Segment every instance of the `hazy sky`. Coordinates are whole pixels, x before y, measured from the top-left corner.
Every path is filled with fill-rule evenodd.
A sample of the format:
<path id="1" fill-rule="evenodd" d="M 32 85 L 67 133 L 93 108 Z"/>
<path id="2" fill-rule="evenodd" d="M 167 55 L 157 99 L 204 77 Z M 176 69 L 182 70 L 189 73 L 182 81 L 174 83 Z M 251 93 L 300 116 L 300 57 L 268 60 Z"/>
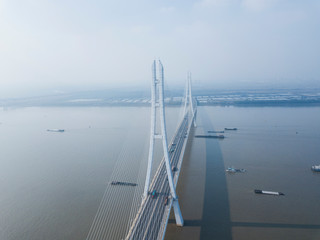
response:
<path id="1" fill-rule="evenodd" d="M 149 86 L 151 75 L 150 71 L 152 60 L 159 57 L 162 61 L 165 68 L 165 76 L 168 85 L 182 84 L 189 69 L 192 73 L 195 84 L 221 87 L 266 86 L 274 84 L 284 86 L 320 84 L 320 0 L 164 0 L 160 1 L 140 0 L 0 0 L 0 98 L 66 91 L 91 90 L 124 86 Z"/>

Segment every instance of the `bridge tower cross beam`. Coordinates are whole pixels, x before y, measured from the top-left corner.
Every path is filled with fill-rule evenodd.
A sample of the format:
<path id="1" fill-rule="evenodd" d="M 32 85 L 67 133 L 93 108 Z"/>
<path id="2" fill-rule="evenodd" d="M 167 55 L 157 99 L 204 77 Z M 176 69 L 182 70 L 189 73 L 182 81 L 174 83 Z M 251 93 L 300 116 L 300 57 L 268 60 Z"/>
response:
<path id="1" fill-rule="evenodd" d="M 147 171 L 144 191 L 143 195 L 145 199 L 148 196 L 153 159 L 155 139 L 159 139 L 162 140 L 162 144 L 165 162 L 167 176 L 171 195 L 173 199 L 173 206 L 177 225 L 183 226 L 183 220 L 173 180 L 172 170 L 170 164 L 170 157 L 168 151 L 167 137 L 166 130 L 165 112 L 164 105 L 164 74 L 163 65 L 159 59 L 158 62 L 154 61 L 152 67 L 152 75 L 153 75 L 151 91 L 151 121 L 150 142 Z M 161 134 L 157 133 L 157 116 L 159 116 L 160 124 L 160 130 Z M 159 113 L 157 115 L 157 109 Z"/>

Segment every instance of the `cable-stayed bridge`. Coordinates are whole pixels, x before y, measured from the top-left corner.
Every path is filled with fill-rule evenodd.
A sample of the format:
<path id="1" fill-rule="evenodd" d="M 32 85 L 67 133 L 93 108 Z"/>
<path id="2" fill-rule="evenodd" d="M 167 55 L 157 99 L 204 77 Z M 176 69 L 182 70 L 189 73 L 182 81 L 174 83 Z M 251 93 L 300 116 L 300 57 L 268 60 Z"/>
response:
<path id="1" fill-rule="evenodd" d="M 148 163 L 142 200 L 141 204 L 126 234 L 125 240 L 138 239 L 163 239 L 164 237 L 171 209 L 173 208 L 177 226 L 183 226 L 184 223 L 176 192 L 176 187 L 180 172 L 184 154 L 188 139 L 191 127 L 195 126 L 196 106 L 196 101 L 192 98 L 191 83 L 191 74 L 188 73 L 184 104 L 182 117 L 175 133 L 168 145 L 167 138 L 164 103 L 164 70 L 161 61 L 154 61 L 152 67 L 151 108 L 151 124 Z M 151 174 L 154 156 L 154 150 L 155 144 L 159 141 L 162 146 L 163 152 L 163 157 L 154 175 L 151 181 Z M 104 217 L 96 217 L 88 235 L 87 240 L 100 239 L 107 239 L 109 238 L 95 232 L 99 224 L 99 219 Z"/>

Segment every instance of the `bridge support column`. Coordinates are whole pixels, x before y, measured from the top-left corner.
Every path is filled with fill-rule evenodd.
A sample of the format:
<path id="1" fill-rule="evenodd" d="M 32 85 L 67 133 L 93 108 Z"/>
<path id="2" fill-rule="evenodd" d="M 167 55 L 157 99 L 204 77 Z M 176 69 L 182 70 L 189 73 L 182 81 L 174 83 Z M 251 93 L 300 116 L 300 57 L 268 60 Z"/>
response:
<path id="1" fill-rule="evenodd" d="M 191 74 L 189 71 L 188 76 L 188 95 L 187 97 L 189 101 L 189 107 L 193 116 L 193 123 L 194 127 L 196 127 L 195 114 L 194 108 L 193 105 L 194 105 L 192 97 L 192 89 L 191 78 Z"/>
<path id="2" fill-rule="evenodd" d="M 175 189 L 171 167 L 171 160 L 168 151 L 167 137 L 166 128 L 165 114 L 164 103 L 164 72 L 162 64 L 160 60 L 158 62 L 158 73 L 157 70 L 157 66 L 156 61 L 153 62 L 152 69 L 153 77 L 152 81 L 151 102 L 151 123 L 150 144 L 149 151 L 147 172 L 143 197 L 147 198 L 150 185 L 150 179 L 152 167 L 155 139 L 160 139 L 162 142 L 165 164 L 171 195 L 175 200 L 177 197 Z M 157 129 L 157 117 L 160 122 L 160 129 Z"/>
<path id="3" fill-rule="evenodd" d="M 194 109 L 194 104 L 192 97 L 192 92 L 191 77 L 191 73 L 189 72 L 188 71 L 186 84 L 185 101 L 184 106 L 183 117 L 185 117 L 185 115 L 187 112 L 191 112 L 192 116 L 191 117 L 193 120 L 193 126 L 196 127 L 196 112 Z M 189 108 L 188 110 L 186 109 Z"/>
<path id="4" fill-rule="evenodd" d="M 158 62 L 154 61 L 152 67 L 152 71 L 153 79 L 152 77 L 151 100 L 151 122 L 150 143 L 148 161 L 147 171 L 145 184 L 143 196 L 145 200 L 146 199 L 150 190 L 156 191 L 156 188 L 150 189 L 150 182 L 153 158 L 154 156 L 154 148 L 155 140 L 158 139 L 162 141 L 162 147 L 164 156 L 164 160 L 168 182 L 170 189 L 170 194 L 173 200 L 172 205 L 174 212 L 177 226 L 183 226 L 184 222 L 178 200 L 176 192 L 175 185 L 173 178 L 171 162 L 170 156 L 168 150 L 164 104 L 164 71 L 160 59 Z M 188 117 L 192 122 L 196 113 L 193 107 L 193 103 L 191 86 L 191 73 L 188 73 L 187 82 L 186 93 L 183 118 Z M 195 120 L 192 124 L 196 125 Z M 160 125 L 156 124 L 160 121 Z"/>
<path id="5" fill-rule="evenodd" d="M 176 222 L 177 226 L 181 226 L 181 228 L 184 224 L 184 222 L 181 212 L 180 207 L 178 201 L 178 199 L 174 199 L 176 200 L 173 200 L 173 206 Z"/>

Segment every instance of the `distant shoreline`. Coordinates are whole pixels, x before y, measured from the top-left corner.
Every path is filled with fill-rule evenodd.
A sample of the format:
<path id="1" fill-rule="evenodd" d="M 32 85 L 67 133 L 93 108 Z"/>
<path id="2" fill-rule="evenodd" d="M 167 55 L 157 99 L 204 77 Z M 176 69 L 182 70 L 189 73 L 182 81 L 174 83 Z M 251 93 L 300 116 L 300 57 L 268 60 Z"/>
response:
<path id="1" fill-rule="evenodd" d="M 198 106 L 210 106 L 233 107 L 311 107 L 320 106 L 320 101 L 309 102 L 305 101 L 284 101 L 280 102 L 272 101 L 263 101 L 265 102 L 257 101 L 253 101 L 249 102 L 221 102 L 199 103 L 198 101 Z M 33 103 L 35 104 L 16 104 L 0 105 L 0 107 L 4 108 L 21 107 L 149 107 L 151 103 L 104 103 L 96 104 L 92 103 L 84 104 L 86 103 L 70 104 L 63 103 L 57 104 L 53 103 L 49 104 L 49 103 L 45 104 L 37 103 L 39 104 Z M 164 105 L 175 107 L 181 106 L 181 102 L 179 103 L 167 103 Z"/>
<path id="2" fill-rule="evenodd" d="M 208 103 L 204 104 L 198 103 L 198 106 L 221 106 L 228 107 L 226 106 L 246 107 L 278 107 L 276 106 L 283 107 L 297 107 L 316 106 L 320 106 L 320 101 L 311 102 L 307 102 L 301 101 L 302 102 L 294 101 L 282 101 L 284 102 L 267 101 L 261 102 L 257 101 L 255 102 L 244 102 L 224 103 Z"/>
<path id="3" fill-rule="evenodd" d="M 233 106 L 244 107 L 248 106 L 252 107 L 279 106 L 290 106 L 294 107 L 303 106 L 320 106 L 320 89 L 282 89 L 278 90 L 274 89 L 265 90 L 219 91 L 199 90 L 195 92 L 194 96 L 199 106 Z M 150 97 L 148 94 L 134 91 L 125 93 L 117 92 L 96 92 L 85 92 L 36 97 L 22 98 L 0 99 L 0 107 L 6 108 L 9 107 L 102 107 L 106 106 L 111 107 L 119 107 L 123 106 L 128 107 L 133 107 L 150 106 Z M 170 92 L 165 97 L 165 104 L 169 106 L 182 106 L 184 99 L 178 92 L 174 93 Z"/>

